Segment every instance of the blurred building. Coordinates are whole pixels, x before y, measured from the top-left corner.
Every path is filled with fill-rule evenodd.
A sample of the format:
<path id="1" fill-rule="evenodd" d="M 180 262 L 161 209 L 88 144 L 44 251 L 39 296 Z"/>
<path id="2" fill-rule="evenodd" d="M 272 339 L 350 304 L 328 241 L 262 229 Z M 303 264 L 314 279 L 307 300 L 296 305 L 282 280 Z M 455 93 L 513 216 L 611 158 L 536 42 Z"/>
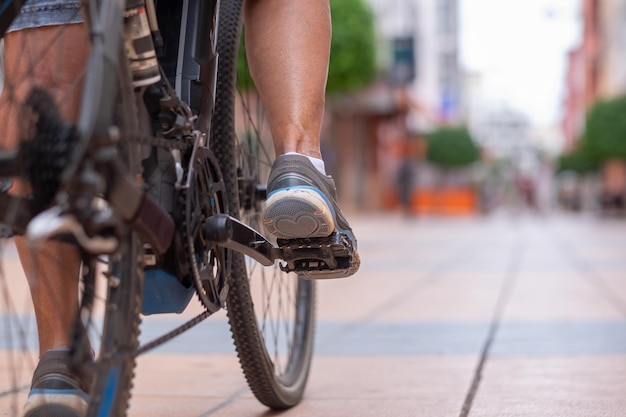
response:
<path id="1" fill-rule="evenodd" d="M 523 153 L 530 145 L 529 135 L 530 123 L 525 114 L 510 108 L 502 107 L 490 111 L 486 111 L 477 116 L 472 130 L 474 138 L 483 151 L 488 154 L 489 159 L 514 159 Z"/>
<path id="2" fill-rule="evenodd" d="M 626 94 L 626 23 L 626 0 L 580 0 L 582 7 L 583 37 L 579 46 L 570 51 L 566 82 L 566 96 L 562 124 L 563 131 L 566 138 L 566 148 L 573 149 L 584 131 L 586 115 L 595 102 L 601 99 L 610 99 Z M 605 162 L 601 168 L 601 192 L 604 197 L 608 193 L 622 201 L 622 206 L 626 195 L 626 164 L 622 159 Z"/>
<path id="3" fill-rule="evenodd" d="M 574 147 L 584 128 L 586 113 L 596 99 L 598 89 L 599 69 L 599 56 L 601 40 L 600 9 L 600 1 L 606 0 L 581 0 L 582 6 L 583 34 L 581 44 L 569 51 L 567 67 L 564 108 L 562 124 L 565 137 L 565 147 L 570 150 Z"/>
<path id="4" fill-rule="evenodd" d="M 568 58 L 566 78 L 566 94 L 564 102 L 562 125 L 564 140 L 564 149 L 569 152 L 574 148 L 580 134 L 584 128 L 586 113 L 588 106 L 593 100 L 593 93 L 596 84 L 591 81 L 596 77 L 591 75 L 593 72 L 589 70 L 594 60 L 588 58 L 588 54 L 582 44 L 581 46 L 569 51 Z"/>
<path id="5" fill-rule="evenodd" d="M 626 93 L 626 0 L 602 0 L 597 3 L 598 11 L 598 25 L 599 39 L 597 57 L 597 97 L 602 98 L 611 98 Z"/>
<path id="6" fill-rule="evenodd" d="M 580 0 L 582 5 L 583 36 L 580 44 L 569 52 L 566 82 L 566 94 L 562 124 L 567 147 L 571 149 L 575 144 L 584 129 L 585 114 L 598 99 L 609 99 L 626 93 L 626 17 L 626 0 Z"/>
<path id="7" fill-rule="evenodd" d="M 412 99 L 420 105 L 420 111 L 411 112 L 409 123 L 416 130 L 431 130 L 434 121 L 445 123 L 458 123 L 461 118 L 461 73 L 459 67 L 459 20 L 458 0 L 368 0 L 375 12 L 381 39 L 381 60 L 386 67 L 387 79 L 390 85 L 403 87 L 407 89 Z"/>
<path id="8" fill-rule="evenodd" d="M 338 162 L 334 173 L 340 183 L 342 204 L 362 210 L 375 210 L 384 208 L 389 192 L 395 185 L 397 171 L 407 153 L 420 153 L 419 146 L 408 145 L 409 136 L 423 133 L 433 129 L 441 123 L 458 123 L 461 119 L 461 87 L 458 57 L 458 0 L 368 0 L 374 12 L 379 38 L 379 57 L 382 73 L 377 83 L 364 91 L 340 99 L 332 103 L 334 148 L 334 157 Z"/>

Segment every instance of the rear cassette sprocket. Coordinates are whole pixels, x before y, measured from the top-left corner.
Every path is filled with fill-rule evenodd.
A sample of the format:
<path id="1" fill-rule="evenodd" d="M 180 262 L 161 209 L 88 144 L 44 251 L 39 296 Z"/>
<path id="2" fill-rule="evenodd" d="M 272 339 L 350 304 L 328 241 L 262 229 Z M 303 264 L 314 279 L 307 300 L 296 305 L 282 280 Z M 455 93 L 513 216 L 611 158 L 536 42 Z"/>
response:
<path id="1" fill-rule="evenodd" d="M 64 168 L 69 164 L 72 152 L 78 140 L 78 136 L 74 126 L 64 121 L 52 96 L 45 90 L 35 86 L 29 93 L 22 106 L 21 113 L 20 149 L 19 153 L 24 177 L 30 182 L 33 191 L 32 198 L 32 205 L 35 212 L 40 212 L 49 207 L 59 189 Z"/>

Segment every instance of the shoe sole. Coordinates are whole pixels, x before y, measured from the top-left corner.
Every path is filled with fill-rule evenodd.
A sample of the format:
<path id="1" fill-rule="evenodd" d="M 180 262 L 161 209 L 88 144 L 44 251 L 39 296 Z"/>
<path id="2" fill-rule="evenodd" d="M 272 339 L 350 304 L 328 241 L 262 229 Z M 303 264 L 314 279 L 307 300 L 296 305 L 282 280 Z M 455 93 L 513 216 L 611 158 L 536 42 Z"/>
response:
<path id="1" fill-rule="evenodd" d="M 45 393 L 30 395 L 24 407 L 22 417 L 38 417 L 65 416 L 69 417 L 78 416 L 85 416 L 88 405 L 87 401 L 79 395 L 72 395 L 64 393 Z"/>
<path id="2" fill-rule="evenodd" d="M 312 189 L 304 188 L 294 188 L 276 191 L 267 199 L 263 215 L 263 221 L 265 229 L 268 233 L 280 239 L 289 239 L 323 237 L 329 236 L 335 229 L 334 213 L 325 199 L 317 192 Z"/>

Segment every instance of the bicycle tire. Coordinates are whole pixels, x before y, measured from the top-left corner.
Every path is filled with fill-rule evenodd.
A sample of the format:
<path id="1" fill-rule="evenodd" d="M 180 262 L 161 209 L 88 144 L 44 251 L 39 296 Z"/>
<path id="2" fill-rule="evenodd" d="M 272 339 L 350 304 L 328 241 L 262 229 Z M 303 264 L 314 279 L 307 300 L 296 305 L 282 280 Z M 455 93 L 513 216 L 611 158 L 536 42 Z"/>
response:
<path id="1" fill-rule="evenodd" d="M 143 279 L 143 243 L 136 233 L 129 228 L 125 228 L 119 251 L 109 263 L 107 294 L 99 357 L 96 362 L 94 380 L 90 394 L 90 401 L 86 417 L 107 416 L 125 416 L 129 405 L 136 363 L 136 351 L 139 344 L 138 337 L 140 332 Z M 114 113 L 114 119 L 120 134 L 119 152 L 130 171 L 139 176 L 141 172 L 141 161 L 139 145 L 124 141 L 125 137 L 131 136 L 139 130 L 135 95 L 131 83 L 131 77 L 125 53 L 121 52 L 118 64 L 117 91 Z"/>
<path id="2" fill-rule="evenodd" d="M 98 307 L 88 307 L 78 320 L 87 325 L 83 331 L 91 337 L 90 343 L 95 353 L 95 362 L 83 365 L 95 373 L 91 385 L 87 416 L 124 416 L 128 407 L 135 365 L 135 351 L 137 347 L 140 321 L 140 304 L 143 270 L 139 262 L 142 246 L 136 234 L 125 229 L 118 253 L 107 260 L 106 283 L 106 295 L 94 294 L 95 289 L 83 280 L 80 299 L 100 298 Z M 1 378 L 0 393 L 0 410 L 8 409 L 5 415 L 18 416 L 30 384 L 30 377 L 37 362 L 37 343 L 32 331 L 34 322 L 32 306 L 19 310 L 15 305 L 24 303 L 24 294 L 14 293 L 9 278 L 0 269 L 0 289 L 3 294 L 0 301 L 0 314 L 6 327 L 1 329 L 4 339 L 0 349 L 9 359 L 7 375 L 11 375 L 11 381 Z M 116 123 L 122 139 L 127 132 L 137 129 L 138 124 L 134 93 L 130 84 L 130 75 L 125 57 L 119 61 L 117 72 L 117 101 L 113 104 Z M 51 151 L 48 160 L 36 160 L 34 170 L 43 166 L 60 168 L 58 172 L 46 173 L 57 177 L 56 183 L 68 159 L 59 164 L 58 155 Z M 102 260 L 83 256 L 82 276 L 94 278 Z M 137 167 L 139 154 L 121 140 L 119 153 L 128 164 Z M 48 48 L 62 48 L 56 41 L 62 38 L 66 25 L 50 28 L 52 34 Z M 13 92 L 12 79 L 4 83 L 5 99 L 18 100 L 22 95 Z M 57 103 L 77 93 L 68 89 L 56 95 Z M 78 89 L 86 74 L 85 69 L 70 85 Z M 39 62 L 34 55 L 32 61 L 25 64 L 33 73 Z M 55 89 L 54 80 L 49 80 L 50 97 L 54 96 Z M 83 349 L 77 344 L 85 340 L 79 338 L 73 341 L 72 349 Z M 50 144 L 43 154 L 59 147 L 55 144 Z M 20 34 L 13 39 L 24 39 Z M 27 71 L 26 76 L 30 78 L 32 73 Z M 78 325 L 72 331 L 77 334 Z M 89 104 L 81 103 L 80 108 Z M 13 105 L 22 105 L 16 101 Z"/>
<path id="3" fill-rule="evenodd" d="M 231 330 L 241 366 L 250 388 L 260 402 L 273 409 L 286 409 L 299 403 L 303 397 L 313 353 L 316 291 L 314 282 L 300 279 L 295 275 L 282 272 L 277 262 L 273 267 L 265 268 L 240 254 L 233 253 L 232 271 L 227 302 L 227 312 Z M 257 230 L 261 225 L 259 217 L 263 199 L 261 195 L 266 182 L 274 153 L 273 149 L 267 149 L 269 141 L 261 135 L 264 125 L 262 117 L 240 110 L 250 106 L 248 100 L 256 95 L 246 94 L 237 82 L 237 66 L 242 24 L 242 0 L 222 2 L 220 9 L 217 47 L 219 56 L 215 111 L 212 119 L 210 145 L 220 164 L 231 204 L 230 215 L 240 219 Z M 248 132 L 242 132 L 241 125 L 249 126 L 250 121 L 256 122 Z M 262 111 L 257 99 L 253 107 Z M 236 114 L 246 113 L 240 118 Z"/>

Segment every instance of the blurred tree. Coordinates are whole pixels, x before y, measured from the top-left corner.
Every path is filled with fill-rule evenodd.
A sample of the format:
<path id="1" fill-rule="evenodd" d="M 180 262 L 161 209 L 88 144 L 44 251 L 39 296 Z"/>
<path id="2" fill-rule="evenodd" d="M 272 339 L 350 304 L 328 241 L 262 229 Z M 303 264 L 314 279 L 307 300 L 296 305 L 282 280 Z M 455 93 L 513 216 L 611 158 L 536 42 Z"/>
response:
<path id="1" fill-rule="evenodd" d="M 239 48 L 238 52 L 237 71 L 237 88 L 243 91 L 247 91 L 254 88 L 254 83 L 250 74 L 245 49 L 244 36 L 243 29 Z"/>
<path id="2" fill-rule="evenodd" d="M 597 168 L 597 164 L 594 159 L 584 147 L 562 154 L 558 157 L 557 164 L 557 172 L 562 172 L 571 171 L 581 175 L 595 171 Z"/>
<path id="3" fill-rule="evenodd" d="M 586 153 L 598 162 L 604 162 L 610 159 L 626 159 L 626 96 L 614 99 L 599 101 L 592 107 L 587 116 L 586 127 L 582 141 L 583 146 Z"/>
<path id="4" fill-rule="evenodd" d="M 327 90 L 328 94 L 352 91 L 360 88 L 371 82 L 377 76 L 376 57 L 376 39 L 374 15 L 365 0 L 330 0 L 333 34 L 331 44 L 331 54 Z"/>
<path id="5" fill-rule="evenodd" d="M 478 160 L 480 154 L 468 130 L 463 127 L 443 127 L 427 135 L 427 159 L 431 162 L 444 168 L 454 168 L 466 166 Z"/>
<path id="6" fill-rule="evenodd" d="M 332 27 L 331 53 L 327 87 L 327 94 L 347 92 L 359 89 L 372 81 L 377 76 L 375 23 L 373 13 L 365 0 L 330 0 Z M 246 61 L 244 47 L 240 47 L 237 67 L 239 87 L 245 90 L 252 88 L 253 84 Z"/>

